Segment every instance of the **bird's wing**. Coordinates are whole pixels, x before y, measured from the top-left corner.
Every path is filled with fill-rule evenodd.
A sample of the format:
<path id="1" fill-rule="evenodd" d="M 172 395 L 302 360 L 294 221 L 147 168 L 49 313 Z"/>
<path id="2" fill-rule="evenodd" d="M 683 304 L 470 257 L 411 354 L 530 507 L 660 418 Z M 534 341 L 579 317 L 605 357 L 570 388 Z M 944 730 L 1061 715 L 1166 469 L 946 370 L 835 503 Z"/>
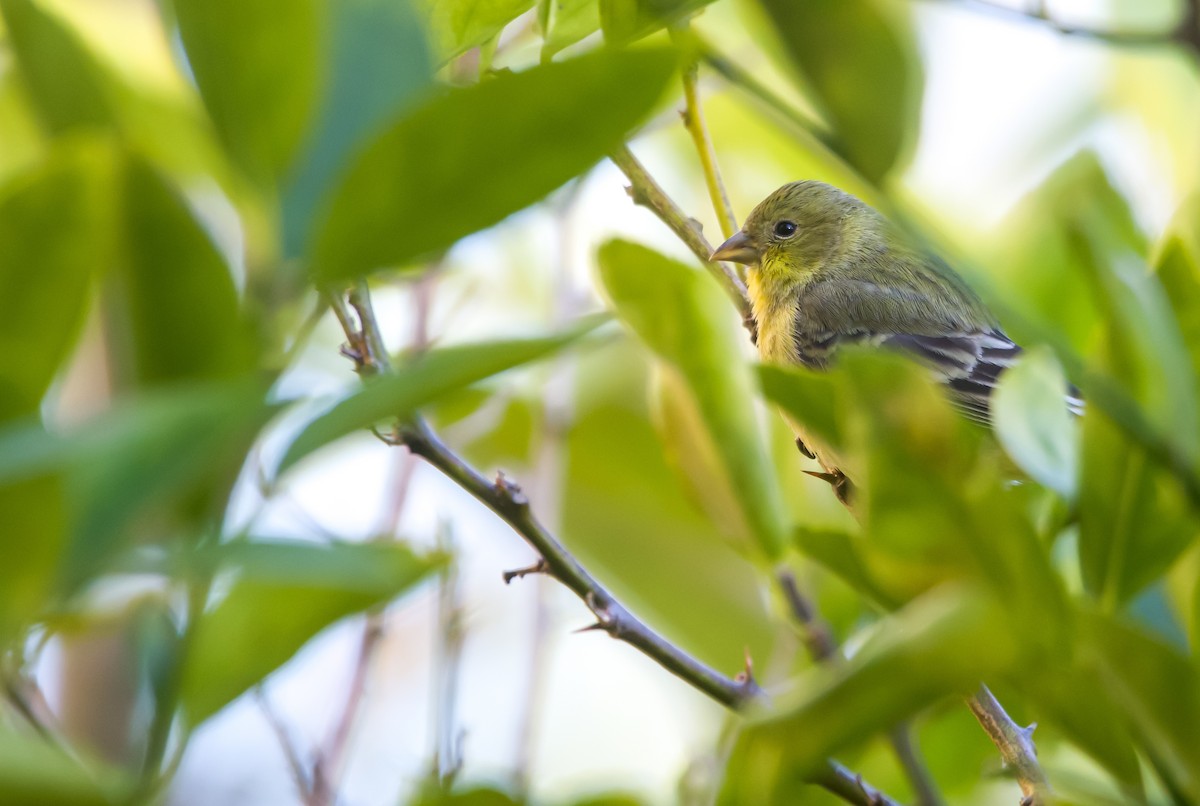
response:
<path id="1" fill-rule="evenodd" d="M 1003 371 L 1013 364 L 1022 350 L 985 316 L 952 316 L 944 311 L 972 311 L 961 304 L 948 306 L 934 297 L 948 292 L 944 286 L 922 287 L 917 284 L 894 284 L 887 286 L 846 278 L 810 289 L 801 299 L 794 334 L 796 347 L 802 361 L 812 366 L 824 366 L 843 344 L 862 344 L 900 350 L 924 363 L 948 389 L 952 403 L 970 419 L 985 425 L 990 423 L 990 397 Z M 1073 386 L 1067 393 L 1067 403 L 1073 412 L 1082 413 L 1082 400 Z"/>

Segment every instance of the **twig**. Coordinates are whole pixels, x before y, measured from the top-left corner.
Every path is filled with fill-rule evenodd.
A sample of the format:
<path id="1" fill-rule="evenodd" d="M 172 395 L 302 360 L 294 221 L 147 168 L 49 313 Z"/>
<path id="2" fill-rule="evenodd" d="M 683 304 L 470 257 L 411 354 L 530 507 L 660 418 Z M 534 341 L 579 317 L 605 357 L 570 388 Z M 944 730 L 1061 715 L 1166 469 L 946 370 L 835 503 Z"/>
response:
<path id="1" fill-rule="evenodd" d="M 753 681 L 739 681 L 720 674 L 683 652 L 637 619 L 591 576 L 581 566 L 531 512 L 528 500 L 518 485 L 501 476 L 493 483 L 474 470 L 438 440 L 423 421 L 417 420 L 398 428 L 396 443 L 405 445 L 495 512 L 532 546 L 545 561 L 546 573 L 568 588 L 587 604 L 598 621 L 590 628 L 600 630 L 639 649 L 669 671 L 728 707 L 737 708 L 762 695 L 761 691 Z"/>
<path id="2" fill-rule="evenodd" d="M 1032 7 L 1015 7 L 985 0 L 949 0 L 956 4 L 1000 17 L 1029 21 L 1045 26 L 1062 35 L 1093 40 L 1120 47 L 1156 47 L 1175 44 L 1185 46 L 1200 56 L 1200 29 L 1197 25 L 1197 14 L 1196 3 L 1192 0 L 1185 0 L 1183 14 L 1178 22 L 1170 28 L 1149 30 L 1113 30 L 1074 25 L 1060 21 L 1051 14 L 1045 3 L 1038 3 Z"/>
<path id="3" fill-rule="evenodd" d="M 316 754 L 312 765 L 310 795 L 312 803 L 324 806 L 335 803 L 340 775 L 352 733 L 364 700 L 373 659 L 385 635 L 385 611 L 381 608 L 369 612 L 364 620 L 353 672 L 344 703 L 324 748 Z M 389 362 L 365 281 L 359 281 L 350 293 L 348 303 L 335 295 L 329 296 L 329 302 L 353 349 L 357 371 L 361 374 L 370 374 L 388 366 Z M 398 532 L 416 468 L 416 461 L 410 456 L 401 458 L 381 534 L 394 535 Z M 413 289 L 414 327 L 412 343 L 414 351 L 425 350 L 429 343 L 428 323 L 432 297 L 433 269 L 416 282 Z"/>
<path id="4" fill-rule="evenodd" d="M 988 688 L 982 684 L 978 691 L 968 699 L 968 707 L 999 749 L 1005 765 L 1017 780 L 1023 793 L 1022 806 L 1046 806 L 1051 792 L 1047 779 L 1036 759 L 1036 751 L 1032 738 L 1036 723 L 1024 728 L 1017 726 Z"/>
<path id="5" fill-rule="evenodd" d="M 786 568 L 777 573 L 777 578 L 794 620 L 800 628 L 803 642 L 814 661 L 827 662 L 841 658 L 841 653 L 831 629 L 818 614 L 814 606 L 800 590 L 793 573 Z M 889 731 L 888 737 L 898 760 L 908 779 L 921 806 L 941 806 L 944 802 L 932 777 L 916 749 L 912 740 L 910 726 L 906 723 L 899 723 Z"/>
<path id="6" fill-rule="evenodd" d="M 609 155 L 612 160 L 631 182 L 628 192 L 634 203 L 651 209 L 685 244 L 717 280 L 738 309 L 748 330 L 754 334 L 753 317 L 745 285 L 736 272 L 726 264 L 709 261 L 713 248 L 703 236 L 699 222 L 689 217 L 673 202 L 628 149 L 623 146 Z"/>
<path id="7" fill-rule="evenodd" d="M 739 228 L 718 168 L 715 150 L 705 122 L 697 88 L 699 64 L 697 58 L 691 58 L 682 73 L 682 79 L 686 107 L 681 114 L 685 128 L 691 136 L 701 164 L 711 202 L 724 238 L 730 238 Z M 673 37 L 684 38 L 686 34 L 672 30 Z"/>
<path id="8" fill-rule="evenodd" d="M 315 801 L 315 781 L 310 781 L 303 762 L 288 730 L 272 706 L 262 685 L 257 685 L 254 690 L 257 703 L 261 712 L 275 736 L 287 763 L 290 775 L 297 790 L 306 806 L 320 801 Z"/>
<path id="9" fill-rule="evenodd" d="M 436 716 L 433 721 L 434 735 L 434 773 L 440 785 L 448 789 L 461 768 L 463 759 L 458 741 L 461 735 L 456 729 L 455 709 L 458 697 L 458 685 L 464 638 L 464 630 L 459 581 L 455 564 L 446 564 L 440 575 L 437 612 L 438 636 L 438 669 L 435 699 Z M 438 550 L 448 553 L 453 552 L 453 537 L 448 525 L 443 522 L 438 527 Z"/>

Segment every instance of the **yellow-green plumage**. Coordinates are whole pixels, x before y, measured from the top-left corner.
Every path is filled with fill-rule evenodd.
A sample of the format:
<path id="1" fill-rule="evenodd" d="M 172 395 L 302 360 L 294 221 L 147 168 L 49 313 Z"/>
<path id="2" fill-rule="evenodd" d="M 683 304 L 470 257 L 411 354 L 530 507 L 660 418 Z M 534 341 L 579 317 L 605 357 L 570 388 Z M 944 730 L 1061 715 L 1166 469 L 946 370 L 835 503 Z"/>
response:
<path id="1" fill-rule="evenodd" d="M 802 181 L 785 185 L 758 205 L 740 230 L 714 253 L 714 258 L 740 261 L 749 265 L 748 288 L 757 326 L 759 353 L 766 361 L 824 368 L 838 347 L 848 343 L 861 343 L 902 350 L 933 368 L 950 389 L 958 406 L 975 419 L 986 420 L 988 397 L 1001 370 L 1011 364 L 1020 349 L 1004 335 L 983 303 L 940 259 L 916 247 L 876 211 L 849 194 L 820 182 Z"/>

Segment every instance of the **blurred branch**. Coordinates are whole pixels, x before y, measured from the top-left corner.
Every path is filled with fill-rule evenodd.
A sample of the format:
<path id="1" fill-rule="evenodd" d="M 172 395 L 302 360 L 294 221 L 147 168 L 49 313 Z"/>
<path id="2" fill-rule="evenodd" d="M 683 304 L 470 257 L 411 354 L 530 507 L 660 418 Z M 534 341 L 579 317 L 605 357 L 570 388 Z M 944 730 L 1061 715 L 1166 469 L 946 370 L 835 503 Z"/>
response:
<path id="1" fill-rule="evenodd" d="M 814 605 L 801 591 L 793 573 L 784 568 L 776 576 L 794 621 L 801 630 L 801 636 L 811 658 L 817 662 L 830 662 L 842 656 L 830 626 L 819 616 Z M 931 775 L 913 742 L 910 726 L 906 721 L 898 724 L 887 734 L 898 761 L 913 788 L 919 806 L 942 806 L 944 802 Z"/>
<path id="2" fill-rule="evenodd" d="M 288 767 L 289 773 L 302 802 L 307 806 L 312 806 L 316 802 L 315 781 L 310 781 L 303 762 L 287 728 L 272 706 L 261 683 L 254 690 L 256 701 L 263 716 L 274 734 Z"/>
<path id="3" fill-rule="evenodd" d="M 437 613 L 438 635 L 438 651 L 436 692 L 434 700 L 436 711 L 434 722 L 434 763 L 433 772 L 441 786 L 449 789 L 462 766 L 461 733 L 455 729 L 455 709 L 458 697 L 458 685 L 465 634 L 459 581 L 456 564 L 447 562 L 439 576 Z M 439 551 L 452 555 L 454 540 L 448 523 L 443 522 L 438 525 L 437 547 Z"/>
<path id="4" fill-rule="evenodd" d="M 1179 21 L 1171 28 L 1152 30 L 1110 30 L 1070 24 L 1060 21 L 1051 14 L 1046 2 L 1037 2 L 1029 6 L 1015 7 L 986 0 L 941 0 L 1001 17 L 1027 21 L 1043 25 L 1062 35 L 1090 39 L 1117 46 L 1130 47 L 1155 47 L 1169 45 L 1179 45 L 1191 49 L 1194 55 L 1200 55 L 1200 3 L 1195 0 L 1182 0 L 1183 9 Z"/>
<path id="5" fill-rule="evenodd" d="M 610 157 L 631 183 L 627 190 L 634 203 L 648 208 L 673 231 L 704 265 L 730 297 L 742 317 L 744 325 L 753 336 L 756 332 L 746 287 L 736 272 L 726 264 L 711 262 L 709 258 L 714 249 L 703 236 L 700 225 L 695 219 L 688 217 L 660 187 L 625 145 L 611 153 Z"/>
<path id="6" fill-rule="evenodd" d="M 978 691 L 968 699 L 968 707 L 1000 751 L 1004 763 L 1017 780 L 1023 793 L 1022 806 L 1045 806 L 1049 801 L 1051 791 L 1047 779 L 1036 759 L 1036 751 L 1032 738 L 1036 723 L 1024 728 L 1017 726 L 988 688 L 982 684 Z"/>

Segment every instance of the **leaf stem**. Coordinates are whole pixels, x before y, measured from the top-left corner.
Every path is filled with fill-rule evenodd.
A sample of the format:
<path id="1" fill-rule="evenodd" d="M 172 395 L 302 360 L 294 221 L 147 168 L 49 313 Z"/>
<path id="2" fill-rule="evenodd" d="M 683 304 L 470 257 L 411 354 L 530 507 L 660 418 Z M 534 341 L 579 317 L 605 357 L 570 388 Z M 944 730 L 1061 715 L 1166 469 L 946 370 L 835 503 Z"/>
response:
<path id="1" fill-rule="evenodd" d="M 739 228 L 720 173 L 714 147 L 707 128 L 698 94 L 698 82 L 699 60 L 693 56 L 683 71 L 682 80 L 686 105 L 682 113 L 684 126 L 691 136 L 699 158 L 710 198 L 724 238 L 730 238 Z M 672 32 L 679 38 L 685 34 Z"/>

